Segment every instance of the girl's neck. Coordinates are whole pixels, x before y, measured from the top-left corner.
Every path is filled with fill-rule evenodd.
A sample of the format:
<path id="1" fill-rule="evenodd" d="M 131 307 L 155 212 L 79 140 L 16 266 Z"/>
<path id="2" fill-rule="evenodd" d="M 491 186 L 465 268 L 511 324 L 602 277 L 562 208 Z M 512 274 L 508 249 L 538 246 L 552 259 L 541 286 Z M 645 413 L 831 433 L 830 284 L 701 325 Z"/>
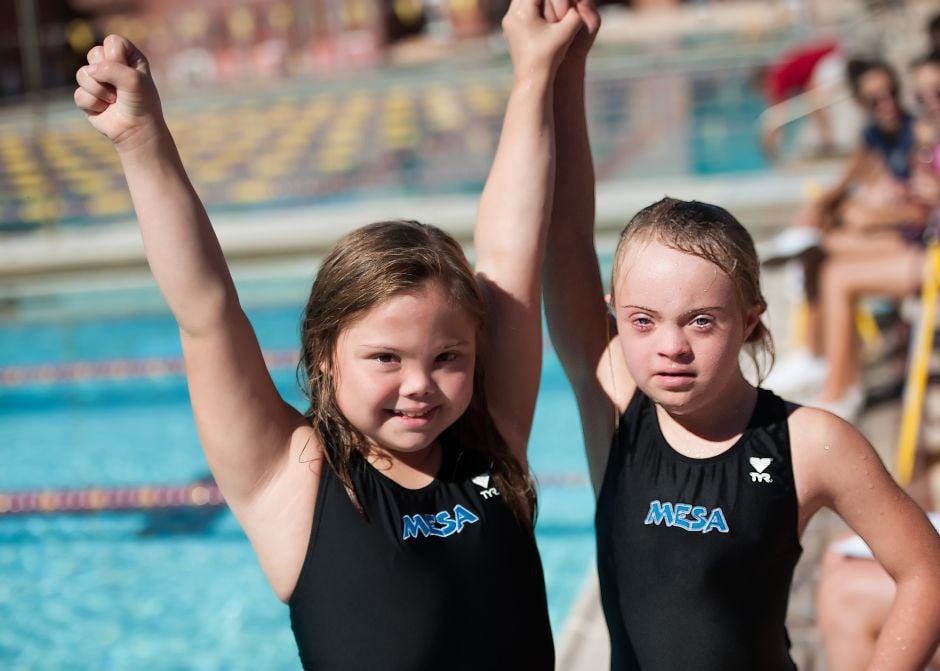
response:
<path id="1" fill-rule="evenodd" d="M 428 485 L 437 477 L 440 470 L 442 458 L 442 452 L 439 442 L 436 441 L 423 449 L 411 452 L 402 452 L 375 447 L 371 448 L 367 457 L 370 464 L 384 475 L 401 486 L 410 489 L 419 489 Z"/>
<path id="2" fill-rule="evenodd" d="M 720 392 L 712 395 L 712 401 L 688 414 L 673 415 L 657 404 L 656 409 L 661 431 L 669 444 L 677 451 L 690 457 L 705 458 L 719 454 L 735 443 L 747 427 L 756 404 L 758 390 L 742 377 Z"/>

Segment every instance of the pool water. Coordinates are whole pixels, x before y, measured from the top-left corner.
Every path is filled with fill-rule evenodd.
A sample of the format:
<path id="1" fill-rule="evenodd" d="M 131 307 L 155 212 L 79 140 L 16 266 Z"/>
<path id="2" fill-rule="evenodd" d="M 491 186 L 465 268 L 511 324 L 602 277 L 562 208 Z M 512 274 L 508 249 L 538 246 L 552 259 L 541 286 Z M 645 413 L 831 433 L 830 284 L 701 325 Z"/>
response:
<path id="1" fill-rule="evenodd" d="M 193 508 L 174 511 L 33 514 L 0 518 L 0 668 L 9 670 L 70 669 L 300 669 L 285 606 L 274 597 L 240 528 L 226 508 Z M 0 492 L 61 488 L 184 484 L 207 477 L 208 471 L 197 440 L 184 380 L 180 375 L 159 373 L 143 377 L 45 381 L 0 377 Z M 33 370 L 39 365 L 171 359 L 180 356 L 176 325 L 151 289 L 39 298 L 22 304 L 15 314 L 0 321 L 0 371 Z M 537 538 L 543 557 L 553 628 L 557 634 L 593 559 L 593 499 L 588 483 L 575 404 L 555 356 L 547 353 L 532 443 L 532 467 L 541 483 Z M 248 313 L 264 350 L 282 353 L 296 348 L 301 295 L 309 280 L 297 280 L 285 290 L 244 286 Z M 303 407 L 292 367 L 283 366 L 272 370 L 278 389 L 293 404 Z M 128 316 L 126 305 L 151 306 Z"/>

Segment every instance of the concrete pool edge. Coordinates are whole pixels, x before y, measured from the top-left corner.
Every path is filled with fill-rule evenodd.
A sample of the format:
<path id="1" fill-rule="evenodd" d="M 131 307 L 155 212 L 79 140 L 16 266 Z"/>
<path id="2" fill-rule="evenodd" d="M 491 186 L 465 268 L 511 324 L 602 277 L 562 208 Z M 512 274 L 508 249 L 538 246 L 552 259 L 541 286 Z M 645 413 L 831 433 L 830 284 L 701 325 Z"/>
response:
<path id="1" fill-rule="evenodd" d="M 556 670 L 561 671 L 573 671 L 581 669 L 604 669 L 609 665 L 610 645 L 600 601 L 599 583 L 593 559 L 586 571 L 582 584 L 569 610 L 556 641 Z"/>

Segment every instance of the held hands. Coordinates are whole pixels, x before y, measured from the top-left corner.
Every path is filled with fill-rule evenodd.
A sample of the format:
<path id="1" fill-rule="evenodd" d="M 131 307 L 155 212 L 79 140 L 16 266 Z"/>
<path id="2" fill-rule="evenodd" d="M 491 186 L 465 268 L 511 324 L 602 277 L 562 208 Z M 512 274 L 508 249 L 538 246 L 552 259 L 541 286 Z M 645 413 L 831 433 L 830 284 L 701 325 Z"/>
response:
<path id="1" fill-rule="evenodd" d="M 601 20 L 596 8 L 594 0 L 544 0 L 543 13 L 545 20 L 551 23 L 555 23 L 565 16 L 569 9 L 574 8 L 577 12 L 581 19 L 582 27 L 578 32 L 567 52 L 564 63 L 577 62 L 583 64 L 600 28 Z"/>
<path id="2" fill-rule="evenodd" d="M 88 64 L 77 71 L 76 78 L 79 86 L 74 93 L 75 104 L 85 112 L 92 126 L 111 140 L 119 150 L 133 148 L 151 140 L 163 125 L 159 96 L 150 74 L 149 65 L 143 54 L 127 39 L 116 35 L 109 35 L 104 41 L 103 45 L 92 48 L 87 55 Z"/>
<path id="3" fill-rule="evenodd" d="M 542 14 L 541 0 L 512 0 L 508 10 L 502 21 L 502 26 L 508 45 L 517 78 L 539 73 L 553 75 L 565 55 L 575 36 L 581 29 L 583 24 L 580 16 L 574 8 L 569 8 L 561 18 L 554 22 L 548 21 Z"/>

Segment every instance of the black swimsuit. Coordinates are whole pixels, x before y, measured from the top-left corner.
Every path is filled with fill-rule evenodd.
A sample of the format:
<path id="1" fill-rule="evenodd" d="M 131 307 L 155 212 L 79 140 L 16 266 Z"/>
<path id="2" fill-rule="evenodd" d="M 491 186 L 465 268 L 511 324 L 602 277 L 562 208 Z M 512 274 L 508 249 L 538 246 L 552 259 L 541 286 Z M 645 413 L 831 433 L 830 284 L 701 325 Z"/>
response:
<path id="1" fill-rule="evenodd" d="M 363 461 L 353 468 L 353 484 L 367 517 L 358 514 L 332 470 L 324 465 L 307 556 L 289 605 L 291 621 L 304 669 L 382 671 L 510 669 L 553 670 L 554 656 L 542 570 L 532 530 L 519 523 L 489 480 L 488 467 L 475 452 L 444 449 L 439 477 L 419 491 L 403 488 Z"/>
<path id="2" fill-rule="evenodd" d="M 597 508 L 598 567 L 604 610 L 611 636 L 612 654 L 611 669 L 654 671 L 781 671 L 794 669 L 785 624 L 788 596 L 794 568 L 801 552 L 798 536 L 798 509 L 791 464 L 786 403 L 768 391 L 760 390 L 751 421 L 736 444 L 713 458 L 695 459 L 679 454 L 666 441 L 660 430 L 655 405 L 638 389 L 620 421 L 613 443 Z"/>

